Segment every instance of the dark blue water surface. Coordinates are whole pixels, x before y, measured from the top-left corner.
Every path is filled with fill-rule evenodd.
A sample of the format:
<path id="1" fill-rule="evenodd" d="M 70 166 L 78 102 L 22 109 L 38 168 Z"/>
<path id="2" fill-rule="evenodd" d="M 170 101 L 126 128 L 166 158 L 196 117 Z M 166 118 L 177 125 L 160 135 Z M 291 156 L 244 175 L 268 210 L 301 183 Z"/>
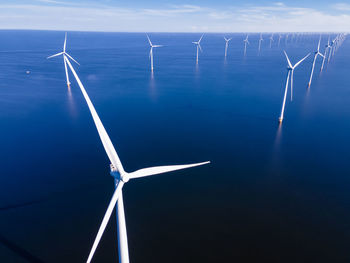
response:
<path id="1" fill-rule="evenodd" d="M 211 160 L 211 165 L 132 181 L 124 186 L 124 198 L 131 262 L 349 262 L 350 224 L 350 135 L 350 45 L 347 39 L 320 75 L 320 59 L 317 63 L 311 89 L 306 89 L 312 62 L 311 56 L 295 70 L 294 101 L 287 100 L 283 126 L 277 127 L 284 89 L 287 63 L 281 50 L 286 49 L 293 63 L 316 48 L 319 35 L 305 35 L 274 43 L 270 50 L 267 34 L 259 55 L 257 49 L 258 34 L 251 34 L 246 57 L 242 56 L 244 34 L 233 34 L 225 61 L 223 34 L 207 34 L 203 37 L 199 65 L 195 66 L 195 47 L 191 42 L 199 39 L 200 34 L 150 34 L 152 42 L 166 46 L 154 50 L 154 75 L 152 79 L 148 55 L 149 48 L 145 34 L 68 32 L 67 50 L 82 66 L 74 65 L 101 118 L 127 171 L 155 165 L 178 164 Z M 85 262 L 114 188 L 113 179 L 109 174 L 109 161 L 104 151 L 85 101 L 72 75 L 71 91 L 67 90 L 62 57 L 46 60 L 47 56 L 61 51 L 65 32 L 23 31 L 0 31 L 0 262 Z M 94 258 L 94 262 L 117 262 L 116 222 L 113 215 Z M 325 34 L 322 39 L 322 51 L 328 38 Z"/>

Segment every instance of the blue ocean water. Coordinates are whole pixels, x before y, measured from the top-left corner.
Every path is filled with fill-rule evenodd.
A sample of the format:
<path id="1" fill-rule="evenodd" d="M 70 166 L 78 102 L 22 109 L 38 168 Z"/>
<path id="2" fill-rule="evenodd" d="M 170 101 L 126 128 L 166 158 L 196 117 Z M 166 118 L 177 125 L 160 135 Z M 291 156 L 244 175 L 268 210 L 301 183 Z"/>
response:
<path id="1" fill-rule="evenodd" d="M 190 42 L 199 40 L 200 34 L 176 34 L 150 33 L 151 42 L 165 46 L 154 50 L 154 76 L 150 73 L 149 48 L 145 33 L 100 33 L 68 32 L 67 50 L 82 66 L 74 65 L 127 171 L 150 166 L 187 163 L 211 160 L 210 165 L 178 172 L 130 181 L 124 188 L 124 200 L 131 262 L 348 262 L 350 258 L 348 247 L 350 240 L 350 184 L 348 159 L 350 152 L 349 64 L 350 46 L 347 39 L 320 75 L 321 59 L 317 63 L 311 89 L 306 88 L 311 69 L 312 57 L 308 59 L 294 71 L 294 101 L 287 100 L 283 125 L 277 126 L 284 90 L 287 64 L 283 52 L 285 48 L 293 63 L 316 49 L 319 35 L 308 34 L 286 41 L 282 39 L 279 47 L 276 40 L 270 49 L 267 34 L 258 54 L 258 34 L 250 34 L 247 55 L 243 57 L 243 34 L 227 34 L 232 38 L 225 61 L 223 34 L 205 34 L 202 41 L 203 53 L 199 54 L 199 66 L 195 65 L 195 46 Z M 77 84 L 71 74 L 71 91 L 67 89 L 62 58 L 45 59 L 50 55 L 61 51 L 65 32 L 31 31 L 0 31 L 0 165 L 0 262 L 82 262 L 86 260 L 104 213 L 114 190 L 113 179 L 109 174 L 109 163 L 86 104 Z M 94 262 L 115 262 L 117 257 L 116 224 L 112 218 L 94 257 Z M 322 51 L 329 35 L 322 35 Z"/>

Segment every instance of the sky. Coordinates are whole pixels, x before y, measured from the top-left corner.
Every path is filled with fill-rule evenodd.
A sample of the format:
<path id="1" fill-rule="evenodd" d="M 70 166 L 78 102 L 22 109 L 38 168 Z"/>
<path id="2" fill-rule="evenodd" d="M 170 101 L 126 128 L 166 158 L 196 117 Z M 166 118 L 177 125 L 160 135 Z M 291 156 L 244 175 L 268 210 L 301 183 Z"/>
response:
<path id="1" fill-rule="evenodd" d="M 283 1 L 255 0 L 194 0 L 182 1 L 160 0 L 94 0 L 78 0 L 74 1 L 62 0 L 0 0 L 0 29 L 27 29 L 50 30 L 77 31 L 147 32 L 292 32 L 348 32 L 350 28 L 350 3 L 333 1 L 317 0 L 287 0 Z"/>

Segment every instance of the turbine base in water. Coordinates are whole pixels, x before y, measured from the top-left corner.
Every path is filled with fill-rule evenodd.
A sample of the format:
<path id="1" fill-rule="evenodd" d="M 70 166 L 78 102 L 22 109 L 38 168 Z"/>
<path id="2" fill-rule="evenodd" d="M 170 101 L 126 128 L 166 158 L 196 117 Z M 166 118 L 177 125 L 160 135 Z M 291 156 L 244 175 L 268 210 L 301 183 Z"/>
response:
<path id="1" fill-rule="evenodd" d="M 278 122 L 281 123 L 282 123 L 283 119 L 284 118 L 279 117 Z"/>

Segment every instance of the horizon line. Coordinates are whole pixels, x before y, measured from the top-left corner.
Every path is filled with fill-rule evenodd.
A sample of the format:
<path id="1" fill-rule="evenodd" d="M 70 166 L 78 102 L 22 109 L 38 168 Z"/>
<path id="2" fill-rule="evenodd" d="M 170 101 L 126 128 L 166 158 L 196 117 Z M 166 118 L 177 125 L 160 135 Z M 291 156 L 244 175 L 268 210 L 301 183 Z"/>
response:
<path id="1" fill-rule="evenodd" d="M 143 34 L 150 33 L 171 33 L 178 34 L 176 33 L 189 34 L 194 34 L 198 33 L 207 34 L 245 34 L 249 33 L 254 34 L 259 33 L 257 34 L 264 33 L 278 33 L 282 34 L 291 33 L 296 33 L 315 34 L 319 34 L 342 33 L 350 33 L 347 31 L 195 31 L 191 32 L 187 31 L 117 31 L 89 30 L 75 30 L 53 29 L 37 29 L 15 28 L 0 28 L 0 31 L 41 31 L 64 32 L 84 32 L 89 33 L 87 32 L 96 33 L 145 33 Z"/>

